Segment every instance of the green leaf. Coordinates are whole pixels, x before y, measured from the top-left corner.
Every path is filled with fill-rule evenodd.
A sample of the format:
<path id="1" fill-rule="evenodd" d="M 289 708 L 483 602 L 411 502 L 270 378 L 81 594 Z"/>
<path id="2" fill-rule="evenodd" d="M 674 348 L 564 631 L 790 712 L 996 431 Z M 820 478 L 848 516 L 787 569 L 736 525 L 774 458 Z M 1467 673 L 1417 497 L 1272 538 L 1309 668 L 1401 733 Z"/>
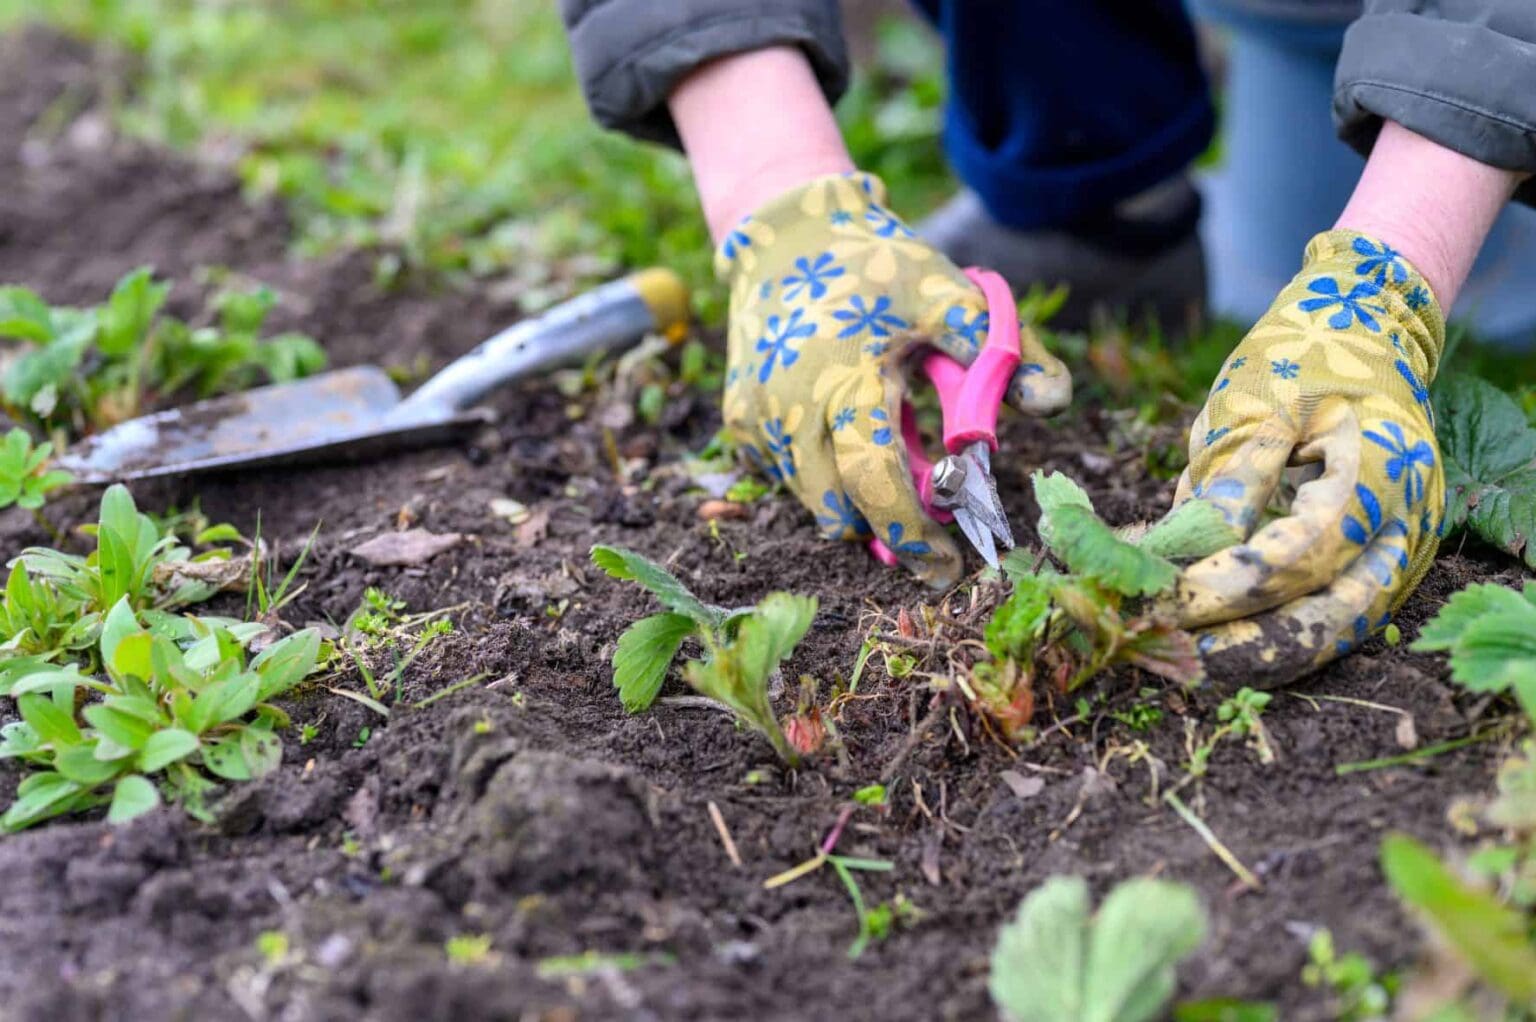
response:
<path id="1" fill-rule="evenodd" d="M 208 770 L 218 776 L 230 780 L 243 781 L 252 779 L 252 772 L 246 761 L 237 738 L 230 738 L 202 747 L 203 761 Z"/>
<path id="2" fill-rule="evenodd" d="M 143 345 L 151 323 L 161 308 L 171 287 L 169 283 L 155 284 L 150 267 L 141 267 L 124 276 L 117 284 L 107 302 L 98 314 L 99 330 L 96 345 L 105 356 L 120 357 L 132 354 Z"/>
<path id="3" fill-rule="evenodd" d="M 1068 506 L 1060 508 L 1053 514 L 1051 548 L 1071 572 L 1092 579 L 1117 592 L 1129 596 L 1150 596 L 1169 590 L 1177 581 L 1177 569 L 1173 564 L 1116 537 L 1113 531 L 1086 508 Z"/>
<path id="4" fill-rule="evenodd" d="M 57 754 L 54 759 L 54 766 L 61 775 L 88 788 L 94 788 L 115 776 L 124 768 L 120 760 L 104 759 L 97 755 L 99 742 L 83 742 L 68 747 Z"/>
<path id="5" fill-rule="evenodd" d="M 70 713 L 61 708 L 51 699 L 39 694 L 27 694 L 17 697 L 16 704 L 21 716 L 44 742 L 52 743 L 57 750 L 82 742 L 82 734 Z"/>
<path id="6" fill-rule="evenodd" d="M 1207 928 L 1204 910 L 1192 888 L 1166 881 L 1138 878 L 1117 885 L 1103 902 L 1093 926 L 1090 940 L 1084 1008 L 1087 1022 L 1145 1022 L 1154 1018 L 1175 990 L 1175 965 L 1202 944 Z"/>
<path id="7" fill-rule="evenodd" d="M 114 603 L 103 621 L 100 642 L 101 657 L 109 665 L 114 662 L 119 644 L 127 637 L 142 632 L 128 598 L 124 597 Z M 141 678 L 146 675 L 138 673 Z"/>
<path id="8" fill-rule="evenodd" d="M 1465 527 L 1483 541 L 1524 559 L 1527 565 L 1536 568 L 1536 549 L 1528 542 L 1536 528 L 1536 434 L 1513 398 L 1489 382 L 1463 373 L 1442 376 L 1433 393 L 1439 443 L 1446 476 L 1448 527 Z"/>
<path id="9" fill-rule="evenodd" d="M 189 731 L 177 728 L 168 728 L 156 732 L 147 739 L 139 753 L 139 769 L 147 773 L 156 773 L 169 765 L 185 758 L 198 749 L 200 745 L 198 737 Z"/>
<path id="10" fill-rule="evenodd" d="M 1531 598 L 1536 595 L 1536 589 L 1530 589 L 1524 594 L 1499 584 L 1485 583 L 1472 585 L 1453 594 L 1432 619 L 1421 630 L 1411 649 L 1416 652 L 1451 650 L 1457 645 L 1468 627 L 1483 616 L 1494 613 L 1528 614 L 1534 631 L 1536 628 L 1536 603 Z"/>
<path id="11" fill-rule="evenodd" d="M 1180 505 L 1151 527 L 1135 544 L 1148 554 L 1173 560 L 1189 560 L 1207 557 L 1242 540 L 1241 530 L 1230 524 L 1215 506 L 1200 499 L 1191 499 Z"/>
<path id="12" fill-rule="evenodd" d="M 613 658 L 613 680 L 625 709 L 632 714 L 649 707 L 657 696 L 671 663 L 683 641 L 697 629 L 693 619 L 678 613 L 663 613 L 634 622 L 620 637 Z"/>
<path id="13" fill-rule="evenodd" d="M 265 701 L 287 692 L 315 670 L 321 647 L 321 637 L 318 629 L 308 628 L 288 636 L 264 650 L 251 663 L 250 667 L 260 678 L 257 701 Z"/>
<path id="14" fill-rule="evenodd" d="M 1003 928 L 992 951 L 989 990 L 995 1003 L 1012 1022 L 1053 1022 L 1082 1018 L 1083 976 L 1088 939 L 1089 892 L 1086 882 L 1078 877 L 1052 877 L 1030 893 L 1020 906 L 1014 920 Z"/>
<path id="15" fill-rule="evenodd" d="M 984 632 L 985 645 L 996 659 L 1012 659 L 1025 663 L 1029 662 L 1050 620 L 1052 583 L 1048 577 L 1025 575 L 1015 579 L 1014 590 L 1007 600 L 996 609 Z"/>
<path id="16" fill-rule="evenodd" d="M 107 823 L 120 824 L 150 811 L 160 805 L 160 796 L 154 784 L 141 775 L 131 774 L 120 779 L 116 785 L 107 816 Z"/>
<path id="17" fill-rule="evenodd" d="M 49 305 L 32 291 L 19 287 L 0 287 L 0 336 L 45 344 L 53 338 L 52 314 Z"/>
<path id="18" fill-rule="evenodd" d="M 1181 884 L 1138 878 L 1118 885 L 1106 898 L 1097 916 L 1090 920 L 1087 884 L 1079 877 L 1053 877 L 1025 898 L 1014 921 L 1004 928 L 992 953 L 990 988 L 994 1001 L 1013 1022 L 1147 1022 L 1157 1016 L 1174 991 L 1176 964 L 1200 944 L 1206 931 L 1205 915 L 1193 890 Z"/>
<path id="19" fill-rule="evenodd" d="M 1502 691 L 1519 681 L 1536 675 L 1536 635 L 1531 608 L 1520 611 L 1504 611 L 1486 614 L 1465 627 L 1450 656 L 1451 676 L 1470 691 L 1494 692 Z"/>
<path id="20" fill-rule="evenodd" d="M 240 750 L 245 762 L 253 777 L 260 777 L 278 768 L 281 764 L 282 746 L 281 740 L 272 732 L 262 728 L 248 726 L 241 729 L 239 736 Z"/>
<path id="21" fill-rule="evenodd" d="M 142 749 L 156 729 L 153 725 L 112 707 L 100 704 L 87 705 L 81 712 L 88 723 L 104 736 L 121 747 L 135 751 Z"/>
<path id="22" fill-rule="evenodd" d="M 84 791 L 83 786 L 52 771 L 31 774 L 18 787 L 16 800 L 0 819 L 0 830 L 16 831 L 47 818 L 69 811 L 73 799 Z"/>
<path id="23" fill-rule="evenodd" d="M 1085 494 L 1078 485 L 1059 473 L 1047 475 L 1037 471 L 1032 477 L 1036 498 L 1042 511 L 1038 529 L 1042 539 L 1073 573 L 1086 576 L 1121 594 L 1129 596 L 1149 596 L 1165 591 L 1174 585 L 1178 572 L 1173 564 L 1117 537 L 1110 527 L 1096 517 Z"/>
<path id="24" fill-rule="evenodd" d="M 684 670 L 685 681 L 702 694 L 726 704 L 745 723 L 767 737 L 781 757 L 790 762 L 796 759 L 777 722 L 768 695 L 769 680 L 781 661 L 789 656 L 811 625 L 819 605 L 816 598 L 775 592 L 762 599 L 751 613 L 740 617 L 734 635 L 713 648 L 707 661 L 686 663 Z"/>
<path id="25" fill-rule="evenodd" d="M 1382 841 L 1381 864 L 1391 886 L 1404 901 L 1423 912 L 1446 942 L 1475 969 L 1481 978 L 1517 1004 L 1536 1002 L 1536 949 L 1530 942 L 1524 917 L 1487 894 L 1466 886 L 1426 847 L 1407 835 L 1393 834 Z"/>
<path id="26" fill-rule="evenodd" d="M 591 549 L 591 558 L 593 563 L 615 579 L 636 582 L 650 592 L 668 609 L 707 627 L 719 627 L 724 617 L 724 609 L 703 604 L 679 580 L 659 565 L 636 553 L 623 548 L 598 545 Z"/>

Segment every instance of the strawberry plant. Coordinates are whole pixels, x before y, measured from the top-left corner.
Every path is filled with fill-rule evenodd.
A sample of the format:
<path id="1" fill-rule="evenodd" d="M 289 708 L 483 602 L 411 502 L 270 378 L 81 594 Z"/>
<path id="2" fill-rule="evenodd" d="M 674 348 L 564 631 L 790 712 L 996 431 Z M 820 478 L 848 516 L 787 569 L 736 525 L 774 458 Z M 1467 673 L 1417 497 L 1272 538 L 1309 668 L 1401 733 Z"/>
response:
<path id="1" fill-rule="evenodd" d="M 281 760 L 281 741 L 274 732 L 289 723 L 287 714 L 269 702 L 295 686 L 314 670 L 321 656 L 320 635 L 314 628 L 295 633 L 248 658 L 245 645 L 266 628 L 213 618 L 167 617 L 148 628 L 125 594 L 109 609 L 89 656 L 101 669 L 90 674 L 73 662 L 58 666 L 41 664 L 6 679 L 4 693 L 14 698 L 21 719 L 0 728 L 0 758 L 18 759 L 34 769 L 17 788 L 16 800 L 0 818 L 0 829 L 16 831 L 52 817 L 108 804 L 108 821 L 121 822 L 150 810 L 167 797 L 201 820 L 210 818 L 206 802 L 220 780 L 245 781 L 274 770 Z"/>
<path id="2" fill-rule="evenodd" d="M 1152 879 L 1135 879 L 1118 884 L 1091 915 L 1088 885 L 1082 878 L 1058 876 L 1047 880 L 1023 901 L 1014 920 L 1003 928 L 992 951 L 989 988 L 994 1002 L 1010 1022 L 1148 1022 L 1157 1017 L 1175 990 L 1175 965 L 1202 943 L 1208 925 L 1196 892 L 1184 885 Z"/>
<path id="3" fill-rule="evenodd" d="M 686 640 L 695 639 L 704 650 L 704 658 L 684 663 L 683 678 L 695 691 L 728 707 L 742 723 L 764 736 L 784 761 L 794 764 L 799 758 L 774 713 L 769 695 L 770 682 L 807 632 L 817 612 L 817 599 L 780 592 L 769 593 L 755 607 L 730 609 L 703 603 L 666 569 L 633 552 L 617 547 L 593 546 L 592 561 L 613 578 L 640 584 L 668 609 L 631 624 L 620 637 L 613 659 L 614 682 L 625 708 L 634 714 L 652 705 L 672 663 Z"/>
<path id="4" fill-rule="evenodd" d="M 1454 594 L 1420 632 L 1418 640 L 1410 647 L 1417 652 L 1447 651 L 1452 679 L 1470 691 L 1486 693 L 1508 693 L 1514 697 L 1532 720 L 1536 722 L 1536 583 L 1528 583 L 1521 592 L 1496 584 L 1474 584 Z"/>
<path id="5" fill-rule="evenodd" d="M 69 473 L 46 468 L 53 446 L 48 443 L 34 445 L 31 437 L 21 428 L 12 428 L 0 442 L 0 510 L 13 505 L 32 510 L 40 508 L 49 492 L 68 484 L 72 478 Z"/>
<path id="6" fill-rule="evenodd" d="M 973 666 L 969 682 L 976 704 L 1011 736 L 1020 735 L 1032 717 L 1035 679 L 1047 679 L 1061 695 L 1070 692 L 1113 665 L 1130 664 L 1179 683 L 1193 683 L 1203 676 L 1192 637 L 1178 628 L 1155 601 L 1175 586 L 1179 561 L 1203 557 L 1235 542 L 1238 537 L 1213 507 L 1198 500 L 1188 502 L 1150 528 L 1116 531 L 1096 517 L 1087 494 L 1066 476 L 1034 473 L 1034 492 L 1041 511 L 1038 533 L 1064 571 L 1033 563 L 1025 551 L 1015 550 L 1002 563 L 1013 592 L 997 609 L 983 634 L 990 659 Z"/>
<path id="7" fill-rule="evenodd" d="M 171 285 L 155 281 L 148 267 L 124 275 L 104 304 L 89 308 L 53 307 L 30 290 L 17 287 L 0 288 L 0 336 L 20 343 L 0 374 L 0 404 L 10 417 L 71 436 L 93 431 L 133 416 L 165 395 L 188 390 L 196 396 L 243 389 L 261 382 L 283 382 L 323 369 L 324 353 L 312 339 L 292 333 L 262 340 L 262 324 L 276 300 L 270 291 L 224 292 L 213 300 L 218 325 L 196 328 L 161 312 Z"/>
<path id="8" fill-rule="evenodd" d="M 1536 547 L 1527 541 L 1536 527 L 1536 433 L 1515 399 L 1484 379 L 1464 374 L 1449 374 L 1436 383 L 1433 394 L 1437 438 L 1441 448 L 1447 487 L 1447 531 L 1466 530 L 1481 540 L 1522 559 L 1527 566 L 1536 568 Z"/>

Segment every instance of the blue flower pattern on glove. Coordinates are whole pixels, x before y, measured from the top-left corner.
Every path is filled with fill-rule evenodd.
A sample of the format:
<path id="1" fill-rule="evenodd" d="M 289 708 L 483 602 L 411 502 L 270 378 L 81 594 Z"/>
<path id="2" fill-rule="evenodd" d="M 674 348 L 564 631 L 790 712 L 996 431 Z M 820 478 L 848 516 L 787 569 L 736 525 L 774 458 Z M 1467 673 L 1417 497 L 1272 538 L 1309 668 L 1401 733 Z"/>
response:
<path id="1" fill-rule="evenodd" d="M 871 534 L 869 524 L 853 503 L 847 494 L 828 489 L 824 494 L 822 502 L 830 514 L 817 514 L 818 522 L 829 536 L 835 538 L 850 530 L 854 535 L 862 537 Z"/>
<path id="2" fill-rule="evenodd" d="M 1361 282 L 1354 285 L 1347 294 L 1341 292 L 1338 282 L 1328 276 L 1310 282 L 1308 290 L 1323 297 L 1302 300 L 1297 305 L 1302 311 L 1311 312 L 1338 306 L 1338 310 L 1329 317 L 1329 325 L 1337 330 L 1347 329 L 1357 320 L 1370 332 L 1379 332 L 1381 328 L 1373 314 L 1385 314 L 1385 306 L 1367 301 L 1381 294 L 1382 287 L 1372 282 Z"/>
<path id="3" fill-rule="evenodd" d="M 892 238 L 909 239 L 915 237 L 914 232 L 904 224 L 893 214 L 877 204 L 871 203 L 865 214 L 865 220 L 878 237 L 888 239 Z"/>
<path id="4" fill-rule="evenodd" d="M 888 534 L 885 540 L 886 545 L 894 554 L 901 555 L 923 556 L 930 553 L 931 548 L 925 541 L 905 541 L 905 527 L 899 522 L 894 522 L 889 525 Z"/>
<path id="5" fill-rule="evenodd" d="M 1423 471 L 1434 467 L 1436 460 L 1434 448 L 1428 441 L 1421 439 L 1410 446 L 1401 425 L 1385 419 L 1381 425 L 1386 435 L 1370 430 L 1363 431 L 1364 437 L 1388 451 L 1390 456 L 1386 464 L 1388 479 L 1393 482 L 1403 481 L 1405 503 L 1411 508 L 1423 499 L 1425 487 Z"/>
<path id="6" fill-rule="evenodd" d="M 905 320 L 891 313 L 892 299 L 885 295 L 878 296 L 871 305 L 862 295 L 854 294 L 850 298 L 848 307 L 833 312 L 833 318 L 848 324 L 836 335 L 839 340 L 854 338 L 867 331 L 874 339 L 891 337 L 892 331 L 906 329 L 911 325 Z"/>
<path id="7" fill-rule="evenodd" d="M 1295 380 L 1300 372 L 1300 365 L 1289 359 L 1271 360 L 1271 373 L 1284 380 Z"/>
<path id="8" fill-rule="evenodd" d="M 766 439 L 766 447 L 781 471 L 781 479 L 791 479 L 796 473 L 793 449 L 793 437 L 786 432 L 781 417 L 763 421 L 763 432 Z"/>
<path id="9" fill-rule="evenodd" d="M 892 443 L 893 435 L 887 411 L 882 408 L 875 408 L 870 413 L 870 417 L 875 426 L 870 439 L 877 445 L 883 446 Z"/>
<path id="10" fill-rule="evenodd" d="M 1356 238 L 1352 246 L 1355 252 L 1365 258 L 1355 267 L 1355 272 L 1361 276 L 1374 276 L 1374 283 L 1379 287 L 1384 285 L 1389 279 L 1395 283 L 1405 283 L 1408 278 L 1408 271 L 1398 252 L 1384 242 L 1378 247 L 1366 238 Z"/>
<path id="11" fill-rule="evenodd" d="M 793 342 L 814 336 L 816 331 L 813 323 L 802 322 L 803 310 L 795 309 L 786 317 L 772 315 L 768 317 L 766 334 L 756 342 L 756 350 L 767 356 L 757 375 L 760 383 L 767 383 L 778 365 L 787 368 L 791 366 L 799 359 L 799 351 Z"/>
<path id="12" fill-rule="evenodd" d="M 944 323 L 947 330 L 964 341 L 972 349 L 978 349 L 989 327 L 989 316 L 985 311 L 977 312 L 974 317 L 969 317 L 965 306 L 955 305 L 946 312 Z"/>
<path id="13" fill-rule="evenodd" d="M 783 277 L 783 300 L 793 302 L 806 295 L 810 300 L 819 300 L 826 295 L 829 281 L 845 275 L 846 269 L 836 264 L 831 252 L 823 252 L 813 261 L 805 257 L 796 258 L 794 265 L 798 272 Z"/>
<path id="14" fill-rule="evenodd" d="M 851 425 L 856 420 L 856 413 L 854 408 L 850 407 L 843 407 L 836 412 L 831 422 L 831 429 L 835 432 L 839 431 Z"/>

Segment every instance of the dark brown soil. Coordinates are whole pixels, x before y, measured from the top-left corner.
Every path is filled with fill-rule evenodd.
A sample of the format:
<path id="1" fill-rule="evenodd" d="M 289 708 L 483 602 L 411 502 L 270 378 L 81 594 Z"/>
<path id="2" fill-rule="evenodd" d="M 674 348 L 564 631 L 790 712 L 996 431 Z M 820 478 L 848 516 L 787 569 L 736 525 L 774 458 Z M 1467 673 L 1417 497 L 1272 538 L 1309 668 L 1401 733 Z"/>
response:
<path id="1" fill-rule="evenodd" d="M 1204 727 L 1218 696 L 1160 696 L 1166 718 L 1143 734 L 1103 714 L 1010 753 L 962 718 L 931 733 L 895 768 L 888 811 L 858 810 L 839 850 L 893 861 L 895 870 L 863 881 L 871 902 L 906 895 L 922 916 L 850 961 L 855 916 L 835 877 L 825 872 L 769 892 L 762 880 L 807 858 L 851 794 L 898 759 L 926 702 L 874 660 L 839 721 L 850 764 L 785 772 L 764 744 L 719 713 L 674 704 L 626 717 L 611 689 L 606 655 L 625 624 L 650 609 L 647 600 L 585 566 L 592 542 L 622 543 L 667 562 L 707 599 L 738 605 L 777 587 L 820 594 L 823 611 L 791 669 L 829 681 L 852 671 L 866 613 L 934 603 L 935 596 L 876 566 L 858 547 L 825 545 L 788 500 L 769 500 L 712 536 L 678 462 L 718 425 L 710 399 L 676 395 L 658 432 L 628 421 L 612 391 L 586 396 L 579 420 L 550 388 L 527 387 L 498 401 L 503 418 L 472 447 L 419 452 L 367 464 L 135 487 L 144 507 L 189 506 L 281 543 L 290 556 L 322 522 L 289 622 L 341 621 L 378 584 L 419 610 L 452 606 L 457 629 L 410 669 L 390 720 L 318 687 L 291 707 L 318 735 L 304 746 L 291 734 L 280 772 L 230 793 L 213 828 L 166 809 L 119 829 L 94 821 L 56 822 L 0 842 L 0 1017 L 19 1019 L 281 1018 L 286 1019 L 972 1019 L 989 1017 L 986 958 L 997 928 L 1026 892 L 1052 873 L 1084 873 L 1099 890 L 1132 874 L 1154 873 L 1194 883 L 1212 910 L 1212 936 L 1181 972 L 1183 994 L 1280 1000 L 1288 1020 L 1330 1018 L 1326 997 L 1299 983 L 1308 933 L 1321 925 L 1386 968 L 1409 963 L 1421 939 L 1385 888 L 1375 860 L 1380 836 L 1399 828 L 1446 846 L 1445 809 L 1455 796 L 1486 790 L 1499 749 L 1487 742 L 1408 767 L 1335 776 L 1335 764 L 1396 754 L 1398 715 L 1327 697 L 1377 701 L 1411 713 L 1421 744 L 1465 735 L 1474 722 L 1444 683 L 1441 661 L 1377 643 L 1276 700 L 1266 718 L 1280 761 L 1265 767 L 1238 743 L 1225 744 L 1188 800 L 1264 885 L 1245 894 L 1194 831 L 1148 796 L 1182 773 L 1185 719 Z M 362 255 L 303 265 L 288 259 L 282 210 L 245 204 L 231 178 L 113 138 L 89 116 L 50 140 L 24 133 L 62 94 L 86 108 L 103 71 L 83 49 L 35 32 L 0 44 L 0 278 L 33 286 L 55 301 L 98 301 L 122 271 L 145 262 L 188 282 L 200 266 L 227 265 L 279 288 L 283 322 L 321 338 L 336 362 L 446 360 L 516 313 L 482 291 L 413 286 L 382 293 Z M 1147 477 L 1137 450 L 1105 458 L 1114 430 L 1102 410 L 1085 408 L 1063 423 L 1009 423 L 1000 485 L 1015 523 L 1033 520 L 1025 475 L 1037 465 L 1070 471 L 1117 521 L 1156 514 L 1169 486 Z M 422 568 L 369 569 L 347 553 L 361 541 L 407 522 L 469 538 Z M 1449 552 L 1399 618 L 1408 637 L 1451 591 L 1473 579 L 1519 577 L 1506 562 Z M 539 972 L 541 959 L 588 951 L 640 953 L 642 965 L 566 978 Z M 509 496 L 549 516 L 547 535 L 525 546 L 489 505 Z M 495 955 L 481 965 L 450 965 L 443 943 L 458 934 L 489 934 Z M 46 538 L 24 514 L 0 518 L 0 552 Z M 618 482 L 604 443 L 606 422 L 623 456 L 641 460 L 635 482 Z M 89 519 L 95 497 L 84 493 L 50 509 L 56 522 Z M 999 777 L 1007 769 L 1046 781 L 1037 795 L 1021 799 Z M 1129 706 L 1144 677 L 1110 682 L 1107 709 Z M 709 817 L 714 804 L 745 860 L 733 868 Z M 263 931 L 283 931 L 290 947 L 273 961 L 257 951 Z M 410 704 L 474 675 L 483 679 L 421 710 Z M 176 293 L 183 312 L 200 301 L 191 284 Z M 8 794 L 19 774 L 2 768 L 0 792 Z"/>

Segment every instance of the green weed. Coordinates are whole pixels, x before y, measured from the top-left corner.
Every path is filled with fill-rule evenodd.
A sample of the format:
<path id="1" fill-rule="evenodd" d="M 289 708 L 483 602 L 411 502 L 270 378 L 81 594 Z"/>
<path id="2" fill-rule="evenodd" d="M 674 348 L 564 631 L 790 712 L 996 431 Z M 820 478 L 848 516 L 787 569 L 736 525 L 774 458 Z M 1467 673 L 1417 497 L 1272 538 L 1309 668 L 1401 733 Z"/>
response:
<path id="1" fill-rule="evenodd" d="M 169 395 L 186 393 L 196 397 L 246 389 L 258 383 L 291 381 L 324 368 L 326 356 L 314 341 L 297 333 L 262 339 L 263 323 L 275 300 L 270 290 L 221 292 L 214 300 L 218 326 L 195 328 L 161 311 L 171 285 L 155 281 L 149 268 L 140 268 L 122 277 L 104 304 L 88 308 L 52 307 L 33 292 L 19 287 L 0 288 L 0 337 L 19 341 L 19 350 L 0 373 L 0 407 L 14 419 L 65 437 L 78 437 L 132 417 Z"/>

